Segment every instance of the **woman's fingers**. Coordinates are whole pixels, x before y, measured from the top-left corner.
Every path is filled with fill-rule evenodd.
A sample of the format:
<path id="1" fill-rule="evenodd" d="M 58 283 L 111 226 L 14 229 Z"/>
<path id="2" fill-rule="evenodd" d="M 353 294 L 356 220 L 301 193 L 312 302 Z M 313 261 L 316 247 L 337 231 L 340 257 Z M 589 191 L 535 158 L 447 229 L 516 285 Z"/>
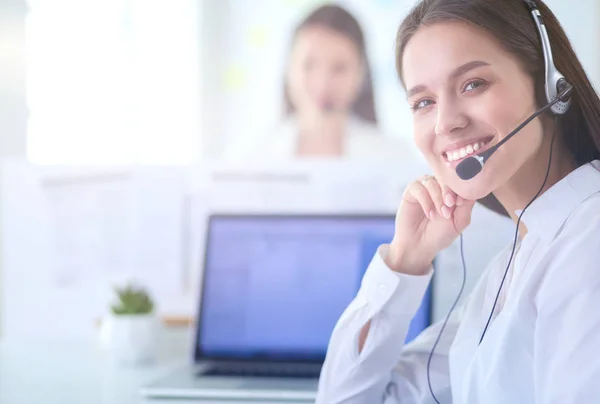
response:
<path id="1" fill-rule="evenodd" d="M 456 209 L 468 203 L 465 199 L 459 196 L 453 191 L 442 183 L 436 178 L 432 176 L 426 176 L 412 183 L 407 189 L 405 193 L 405 199 L 410 202 L 418 202 L 423 210 L 424 215 L 430 219 L 432 219 L 437 215 L 446 219 L 451 219 Z"/>
<path id="2" fill-rule="evenodd" d="M 443 217 L 447 219 L 450 219 L 459 201 L 458 195 L 448 187 L 441 183 L 439 184 L 441 191 L 443 203 L 441 208 L 441 212 Z"/>
<path id="3" fill-rule="evenodd" d="M 435 206 L 436 211 L 440 216 L 444 216 L 442 208 L 444 204 L 442 188 L 439 183 L 435 178 L 429 177 L 421 181 L 421 182 L 428 192 L 430 197 L 433 202 Z"/>
<path id="4" fill-rule="evenodd" d="M 444 203 L 447 207 L 452 208 L 457 204 L 457 200 L 458 196 L 449 188 L 446 186 L 442 184 L 441 186 L 444 197 Z"/>
<path id="5" fill-rule="evenodd" d="M 412 203 L 417 203 L 422 207 L 423 213 L 427 218 L 432 219 L 435 215 L 436 207 L 427 189 L 424 184 L 420 181 L 416 181 L 407 188 L 404 199 Z"/>

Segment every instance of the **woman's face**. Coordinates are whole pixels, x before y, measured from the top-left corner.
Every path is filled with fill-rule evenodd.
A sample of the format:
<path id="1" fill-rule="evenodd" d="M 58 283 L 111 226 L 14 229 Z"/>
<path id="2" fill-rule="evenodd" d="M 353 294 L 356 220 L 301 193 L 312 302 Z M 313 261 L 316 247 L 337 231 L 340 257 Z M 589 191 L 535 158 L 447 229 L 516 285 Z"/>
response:
<path id="1" fill-rule="evenodd" d="M 362 59 L 357 47 L 351 39 L 345 35 L 325 27 L 317 26 L 303 28 L 298 34 L 291 55 L 288 73 L 288 91 L 292 103 L 299 112 L 347 111 L 352 106 L 362 86 L 364 73 Z"/>
<path id="2" fill-rule="evenodd" d="M 543 136 L 542 123 L 537 119 L 531 122 L 517 135 L 505 144 L 489 159 L 481 173 L 470 180 L 460 180 L 455 171 L 456 165 L 467 156 L 479 153 L 497 143 L 537 110 L 532 77 L 524 71 L 516 58 L 504 50 L 497 41 L 484 31 L 463 23 L 441 23 L 421 27 L 406 45 L 402 61 L 403 77 L 413 115 L 415 142 L 438 178 L 458 194 L 469 199 L 482 198 L 507 183 L 518 171 L 541 147 Z"/>

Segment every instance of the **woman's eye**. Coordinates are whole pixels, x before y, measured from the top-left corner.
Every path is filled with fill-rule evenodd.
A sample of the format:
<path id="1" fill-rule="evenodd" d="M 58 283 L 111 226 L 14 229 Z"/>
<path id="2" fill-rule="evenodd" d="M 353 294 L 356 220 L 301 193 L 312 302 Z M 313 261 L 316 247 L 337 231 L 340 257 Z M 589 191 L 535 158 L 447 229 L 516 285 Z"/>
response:
<path id="1" fill-rule="evenodd" d="M 475 80 L 466 84 L 463 91 L 472 91 L 476 89 L 485 85 L 485 82 L 484 82 L 480 80 Z"/>
<path id="2" fill-rule="evenodd" d="M 414 103 L 412 109 L 416 111 L 417 110 L 424 108 L 432 104 L 433 102 L 432 100 L 428 99 L 423 99 Z"/>

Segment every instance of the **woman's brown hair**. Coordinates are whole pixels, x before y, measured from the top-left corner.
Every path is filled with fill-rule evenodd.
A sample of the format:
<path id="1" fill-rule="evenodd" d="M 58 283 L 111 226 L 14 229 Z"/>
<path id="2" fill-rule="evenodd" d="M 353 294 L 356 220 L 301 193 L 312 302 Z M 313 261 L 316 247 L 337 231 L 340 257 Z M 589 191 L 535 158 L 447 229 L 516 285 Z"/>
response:
<path id="1" fill-rule="evenodd" d="M 524 0 L 421 0 L 411 11 L 402 23 L 397 33 L 396 58 L 397 72 L 402 82 L 402 60 L 405 47 L 415 33 L 420 27 L 445 22 L 463 22 L 488 32 L 509 52 L 517 57 L 526 71 L 530 73 L 535 80 L 536 96 L 540 108 L 547 103 L 545 92 L 544 57 L 537 28 Z M 534 1 L 544 20 L 551 46 L 555 66 L 573 87 L 572 104 L 567 113 L 559 119 L 559 128 L 562 142 L 570 152 L 579 166 L 600 158 L 600 100 L 573 49 L 564 30 L 551 10 L 540 0 Z M 490 194 L 478 202 L 498 213 L 508 216 L 506 211 L 494 196 Z"/>

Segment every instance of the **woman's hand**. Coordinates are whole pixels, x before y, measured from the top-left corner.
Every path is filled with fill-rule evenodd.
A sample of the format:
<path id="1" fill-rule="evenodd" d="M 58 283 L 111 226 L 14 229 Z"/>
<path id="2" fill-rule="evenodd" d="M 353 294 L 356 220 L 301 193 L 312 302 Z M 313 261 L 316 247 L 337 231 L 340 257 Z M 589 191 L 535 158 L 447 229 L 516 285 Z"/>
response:
<path id="1" fill-rule="evenodd" d="M 386 262 L 394 271 L 415 275 L 423 275 L 428 271 L 435 256 L 442 250 L 448 247 L 470 223 L 471 214 L 475 201 L 465 200 L 439 182 L 435 177 L 426 176 L 421 179 L 410 184 L 405 190 L 402 201 L 396 216 L 395 234 L 390 246 Z"/>

